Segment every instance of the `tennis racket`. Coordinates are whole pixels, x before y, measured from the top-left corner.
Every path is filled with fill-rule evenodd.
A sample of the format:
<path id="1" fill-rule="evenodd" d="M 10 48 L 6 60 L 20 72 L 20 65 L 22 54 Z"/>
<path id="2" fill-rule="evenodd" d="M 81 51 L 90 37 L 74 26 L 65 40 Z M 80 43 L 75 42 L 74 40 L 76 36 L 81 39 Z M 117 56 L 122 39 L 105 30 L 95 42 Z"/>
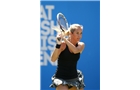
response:
<path id="1" fill-rule="evenodd" d="M 54 27 L 53 29 L 57 31 L 58 32 L 65 33 L 68 29 L 68 23 L 66 17 L 65 18 L 64 14 L 60 13 L 58 13 L 56 17 L 57 18 L 57 22 L 59 27 Z"/>
<path id="2" fill-rule="evenodd" d="M 64 36 L 66 32 L 68 29 L 68 23 L 66 18 L 62 13 L 58 13 L 56 17 L 57 18 L 57 22 L 59 27 L 52 28 L 58 32 L 60 32 L 62 36 L 62 33 Z M 60 40 L 61 42 L 62 38 L 57 38 L 59 42 Z M 65 37 L 66 37 L 67 36 L 65 36 Z"/>
<path id="3" fill-rule="evenodd" d="M 68 23 L 66 18 L 62 13 L 58 13 L 57 16 L 57 21 L 59 25 L 62 32 L 66 32 L 64 31 L 68 30 Z"/>

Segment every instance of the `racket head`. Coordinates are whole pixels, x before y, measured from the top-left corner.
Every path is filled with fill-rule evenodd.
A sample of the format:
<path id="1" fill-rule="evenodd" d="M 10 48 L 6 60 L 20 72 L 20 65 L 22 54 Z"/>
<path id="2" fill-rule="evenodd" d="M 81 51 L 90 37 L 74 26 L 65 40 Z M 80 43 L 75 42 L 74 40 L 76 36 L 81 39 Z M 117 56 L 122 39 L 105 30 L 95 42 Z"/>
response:
<path id="1" fill-rule="evenodd" d="M 57 16 L 57 21 L 59 25 L 61 30 L 64 32 L 67 30 L 68 30 L 68 23 L 66 18 L 62 13 L 58 13 Z"/>

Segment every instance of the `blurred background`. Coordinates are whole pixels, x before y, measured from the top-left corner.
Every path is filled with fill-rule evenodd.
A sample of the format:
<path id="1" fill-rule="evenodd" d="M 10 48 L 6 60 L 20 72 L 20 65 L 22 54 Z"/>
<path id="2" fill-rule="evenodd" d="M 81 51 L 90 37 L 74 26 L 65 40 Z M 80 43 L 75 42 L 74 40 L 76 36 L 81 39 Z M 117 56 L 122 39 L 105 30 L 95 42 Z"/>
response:
<path id="1" fill-rule="evenodd" d="M 81 56 L 78 62 L 77 69 L 79 69 L 83 72 L 84 76 L 84 81 L 86 86 L 84 90 L 100 90 L 100 1 L 96 0 L 98 1 L 40 1 L 40 83 L 40 89 L 43 90 L 55 90 L 55 88 L 50 88 L 49 86 L 51 83 L 51 76 L 55 73 L 56 69 L 57 62 L 53 63 L 50 60 L 50 56 L 52 52 L 54 49 L 56 42 L 55 40 L 56 32 L 50 28 L 57 26 L 56 17 L 57 13 L 61 12 L 62 13 L 64 14 L 68 21 L 69 25 L 72 24 L 77 23 L 83 25 L 83 36 L 81 40 L 81 41 L 85 43 L 85 48 L 81 55 Z"/>

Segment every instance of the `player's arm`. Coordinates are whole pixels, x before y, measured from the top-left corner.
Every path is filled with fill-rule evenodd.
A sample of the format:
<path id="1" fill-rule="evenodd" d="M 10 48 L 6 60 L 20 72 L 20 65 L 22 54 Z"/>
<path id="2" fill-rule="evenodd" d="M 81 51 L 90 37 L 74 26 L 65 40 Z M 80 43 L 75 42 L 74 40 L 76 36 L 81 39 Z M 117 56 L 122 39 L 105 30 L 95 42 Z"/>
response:
<path id="1" fill-rule="evenodd" d="M 60 36 L 60 34 L 58 34 L 56 38 L 56 41 L 57 43 L 55 48 L 51 55 L 51 61 L 54 62 L 57 60 L 61 52 L 63 47 L 62 46 L 62 40 Z"/>
<path id="2" fill-rule="evenodd" d="M 80 52 L 80 54 L 83 50 L 85 46 L 86 45 L 82 42 L 79 42 L 77 47 L 75 46 L 65 38 L 63 38 L 65 42 L 72 51 L 74 54 L 75 52 L 75 54 Z"/>
<path id="3" fill-rule="evenodd" d="M 65 48 L 66 47 L 65 42 L 62 42 L 60 48 L 55 48 L 55 49 L 51 55 L 51 61 L 54 62 L 57 60 L 60 54 Z"/>
<path id="4" fill-rule="evenodd" d="M 60 55 L 62 46 L 61 45 L 59 49 L 57 48 L 56 47 L 51 56 L 51 61 L 54 62 L 58 59 L 59 55 Z"/>

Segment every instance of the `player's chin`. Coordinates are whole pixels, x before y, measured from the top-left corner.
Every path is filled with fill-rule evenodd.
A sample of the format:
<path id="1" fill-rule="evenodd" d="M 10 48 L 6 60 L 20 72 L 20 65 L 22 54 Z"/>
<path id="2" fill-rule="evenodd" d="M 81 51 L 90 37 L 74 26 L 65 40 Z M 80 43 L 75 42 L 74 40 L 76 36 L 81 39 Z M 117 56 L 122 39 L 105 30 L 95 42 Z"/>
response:
<path id="1" fill-rule="evenodd" d="M 80 41 L 80 38 L 77 38 L 77 41 Z"/>

